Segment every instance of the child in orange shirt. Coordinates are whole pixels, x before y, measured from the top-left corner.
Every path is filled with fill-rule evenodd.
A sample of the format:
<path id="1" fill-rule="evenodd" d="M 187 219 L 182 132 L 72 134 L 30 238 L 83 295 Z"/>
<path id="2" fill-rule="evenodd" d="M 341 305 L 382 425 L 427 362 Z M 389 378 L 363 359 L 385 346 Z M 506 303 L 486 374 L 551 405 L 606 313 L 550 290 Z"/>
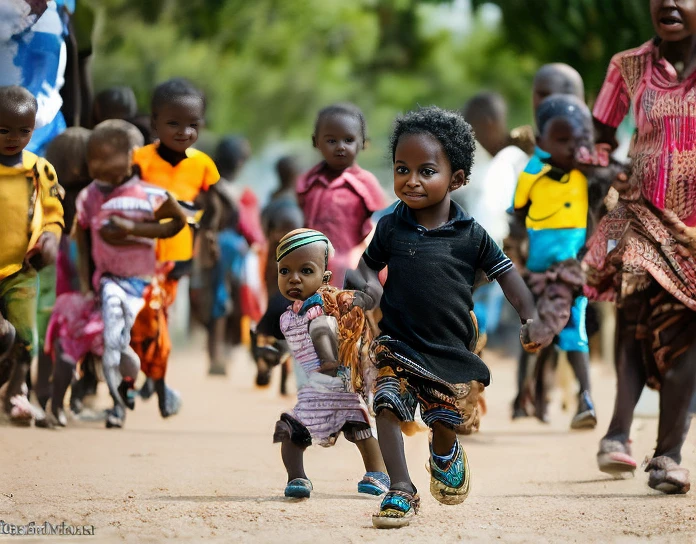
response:
<path id="1" fill-rule="evenodd" d="M 191 148 L 198 138 L 199 130 L 204 123 L 205 105 L 204 94 L 185 79 L 175 78 L 161 84 L 154 90 L 151 107 L 151 123 L 159 141 L 136 150 L 134 154 L 134 161 L 139 167 L 144 181 L 167 190 L 179 201 L 201 206 L 204 193 L 221 178 L 213 160 L 204 153 Z M 164 417 L 177 414 L 180 404 L 178 393 L 166 387 L 164 380 L 169 350 L 168 328 L 164 326 L 152 327 L 153 319 L 146 311 L 142 311 L 136 320 L 133 330 L 133 347 L 141 358 L 141 369 L 152 382 L 158 395 L 160 413 Z M 190 272 L 193 253 L 193 233 L 190 228 L 186 228 L 173 238 L 157 242 L 157 260 L 164 266 L 173 267 L 162 285 L 164 306 L 160 311 L 164 314 L 158 323 L 166 323 L 167 308 L 175 299 L 178 279 Z M 145 389 L 140 395 L 148 397 L 152 390 Z M 152 348 L 153 341 L 157 349 Z"/>

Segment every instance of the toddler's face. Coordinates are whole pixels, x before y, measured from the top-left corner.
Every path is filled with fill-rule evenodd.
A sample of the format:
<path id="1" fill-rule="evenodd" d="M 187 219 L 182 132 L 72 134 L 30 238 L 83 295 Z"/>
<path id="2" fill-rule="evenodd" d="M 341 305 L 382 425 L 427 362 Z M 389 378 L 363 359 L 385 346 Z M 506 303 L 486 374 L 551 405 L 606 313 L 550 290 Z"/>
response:
<path id="1" fill-rule="evenodd" d="M 341 171 L 351 166 L 355 161 L 359 150 L 363 148 L 361 123 L 355 116 L 342 114 L 328 115 L 320 121 L 317 132 L 314 138 L 314 143 L 332 170 Z"/>
<path id="2" fill-rule="evenodd" d="M 23 151 L 30 141 L 35 125 L 35 112 L 29 109 L 25 109 L 20 111 L 0 111 L 0 155 L 7 156 L 14 156 Z"/>
<path id="3" fill-rule="evenodd" d="M 650 0 L 650 11 L 654 27 L 658 36 L 665 41 L 681 41 L 690 37 L 696 32 L 696 0 Z"/>
<path id="4" fill-rule="evenodd" d="M 565 171 L 569 171 L 575 167 L 576 163 L 576 155 L 581 146 L 588 146 L 589 142 L 588 127 L 576 126 L 563 117 L 557 117 L 547 122 L 542 135 L 540 136 L 538 144 L 540 148 L 551 155 L 551 164 Z"/>
<path id="5" fill-rule="evenodd" d="M 305 300 L 317 292 L 323 281 L 326 245 L 320 241 L 302 247 L 288 254 L 278 262 L 278 283 L 280 291 L 285 297 L 291 300 Z"/>
<path id="6" fill-rule="evenodd" d="M 88 167 L 90 175 L 93 179 L 99 180 L 110 184 L 116 186 L 120 185 L 132 175 L 132 152 L 125 153 L 106 143 L 102 144 L 90 147 L 88 157 Z"/>
<path id="7" fill-rule="evenodd" d="M 434 137 L 426 133 L 406 134 L 400 137 L 396 146 L 394 157 L 394 189 L 396 196 L 412 209 L 424 209 L 438 204 L 443 201 L 452 187 L 454 177 L 450 163 L 440 142 Z M 461 181 L 464 181 L 463 171 L 459 170 Z"/>
<path id="8" fill-rule="evenodd" d="M 172 150 L 183 153 L 197 141 L 199 133 L 204 117 L 204 107 L 203 102 L 199 97 L 192 96 L 181 98 L 173 102 L 162 104 L 153 120 L 153 125 L 158 137 L 163 144 Z"/>

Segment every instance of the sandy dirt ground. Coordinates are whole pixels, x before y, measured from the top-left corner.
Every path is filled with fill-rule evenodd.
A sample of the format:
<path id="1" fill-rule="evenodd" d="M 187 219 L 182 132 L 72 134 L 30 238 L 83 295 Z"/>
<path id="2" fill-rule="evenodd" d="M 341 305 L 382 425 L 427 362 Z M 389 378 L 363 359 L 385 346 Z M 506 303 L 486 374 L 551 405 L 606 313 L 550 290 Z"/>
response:
<path id="1" fill-rule="evenodd" d="M 253 367 L 244 350 L 236 351 L 227 377 L 208 377 L 201 339 L 195 338 L 175 355 L 170 368 L 170 382 L 181 391 L 184 402 L 181 414 L 168 420 L 160 419 L 155 399 L 139 403 L 122 430 L 105 430 L 102 422 L 72 421 L 69 429 L 51 430 L 0 427 L 0 521 L 17 524 L 51 522 L 95 526 L 95 542 L 213 541 L 288 544 L 298 542 L 448 542 L 464 540 L 514 542 L 696 542 L 696 493 L 669 498 L 647 488 L 647 474 L 639 470 L 634 479 L 614 481 L 597 471 L 595 461 L 596 446 L 607 425 L 613 401 L 614 377 L 609 365 L 593 364 L 593 376 L 600 423 L 596 431 L 569 432 L 570 413 L 562 412 L 555 401 L 550 426 L 531 420 L 511 422 L 508 411 L 514 388 L 514 361 L 490 353 L 493 383 L 487 391 L 489 410 L 478 435 L 463 438 L 472 468 L 472 492 L 465 503 L 455 507 L 439 505 L 428 493 L 426 433 L 407 439 L 407 454 L 413 479 L 422 492 L 422 510 L 410 527 L 392 532 L 373 530 L 370 515 L 378 509 L 379 499 L 357 495 L 356 484 L 363 472 L 357 448 L 341 439 L 333 449 L 311 448 L 306 454 L 306 467 L 315 489 L 310 500 L 294 501 L 282 497 L 285 478 L 278 447 L 270 440 L 279 412 L 292 406 L 293 399 L 279 397 L 275 388 L 261 391 L 252 387 Z M 633 444 L 636 459 L 651 453 L 656 435 L 657 420 L 639 418 L 634 423 Z M 684 463 L 696 473 L 696 440 L 692 433 L 684 452 Z M 62 542 L 85 542 L 91 538 L 51 537 Z M 101 389 L 97 407 L 106 405 L 105 390 Z M 21 542 L 46 541 L 23 536 Z"/>

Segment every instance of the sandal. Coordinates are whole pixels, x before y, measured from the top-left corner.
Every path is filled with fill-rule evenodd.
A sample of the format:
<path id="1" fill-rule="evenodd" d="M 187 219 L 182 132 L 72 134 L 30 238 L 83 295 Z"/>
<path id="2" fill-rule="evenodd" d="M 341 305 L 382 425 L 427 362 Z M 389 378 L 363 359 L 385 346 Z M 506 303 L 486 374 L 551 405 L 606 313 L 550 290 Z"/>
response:
<path id="1" fill-rule="evenodd" d="M 417 493 L 409 493 L 399 490 L 390 490 L 383 499 L 378 513 L 372 516 L 373 526 L 379 529 L 401 528 L 409 525 L 411 520 L 418 512 L 420 505 L 420 499 Z"/>
<path id="2" fill-rule="evenodd" d="M 287 483 L 285 488 L 284 495 L 291 498 L 309 498 L 313 487 L 311 481 L 305 478 L 296 478 Z"/>
<path id="3" fill-rule="evenodd" d="M 648 486 L 665 494 L 685 494 L 690 490 L 689 471 L 685 468 L 681 467 L 671 458 L 664 456 L 659 456 L 652 459 L 648 464 L 645 470 L 649 472 Z"/>
<path id="4" fill-rule="evenodd" d="M 470 470 L 467 456 L 459 441 L 455 439 L 455 445 L 456 451 L 453 457 L 447 464 L 446 468 L 443 468 L 434 460 L 431 443 L 431 456 L 429 461 L 430 481 L 430 491 L 433 497 L 441 503 L 449 505 L 454 505 L 462 503 L 467 497 L 470 491 Z"/>
<path id="5" fill-rule="evenodd" d="M 379 496 L 389 491 L 390 483 L 390 479 L 388 475 L 383 472 L 366 472 L 362 480 L 358 484 L 358 492 L 375 496 Z"/>
<path id="6" fill-rule="evenodd" d="M 612 475 L 615 479 L 620 479 L 627 475 L 633 476 L 637 466 L 636 461 L 630 456 L 630 447 L 620 441 L 612 439 L 605 438 L 600 441 L 600 448 L 597 454 L 597 460 L 599 471 Z"/>

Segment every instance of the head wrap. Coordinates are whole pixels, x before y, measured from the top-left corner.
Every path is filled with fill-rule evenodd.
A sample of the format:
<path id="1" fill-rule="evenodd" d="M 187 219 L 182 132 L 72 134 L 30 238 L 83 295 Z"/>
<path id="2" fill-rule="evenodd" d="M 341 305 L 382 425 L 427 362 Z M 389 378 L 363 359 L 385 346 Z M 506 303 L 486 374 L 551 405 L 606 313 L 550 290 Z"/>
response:
<path id="1" fill-rule="evenodd" d="M 331 245 L 329 239 L 322 233 L 316 230 L 303 228 L 294 230 L 284 236 L 280 241 L 276 250 L 276 261 L 278 262 L 285 256 L 301 247 L 318 242 L 322 242 L 326 244 L 325 257 L 325 267 L 328 267 L 328 258 Z"/>

